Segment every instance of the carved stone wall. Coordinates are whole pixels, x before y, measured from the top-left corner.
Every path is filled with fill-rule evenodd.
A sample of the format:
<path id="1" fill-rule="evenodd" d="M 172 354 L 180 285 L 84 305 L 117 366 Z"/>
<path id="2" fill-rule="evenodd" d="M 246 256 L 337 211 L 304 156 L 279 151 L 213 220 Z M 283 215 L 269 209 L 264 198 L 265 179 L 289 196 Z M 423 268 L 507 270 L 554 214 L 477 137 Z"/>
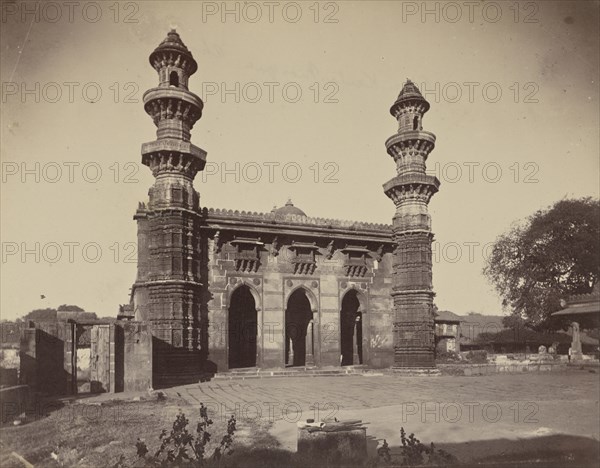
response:
<path id="1" fill-rule="evenodd" d="M 309 239 L 291 235 L 276 225 L 268 228 L 276 231 L 268 237 L 261 233 L 258 267 L 251 271 L 242 271 L 237 266 L 238 251 L 235 230 L 207 230 L 206 244 L 208 248 L 206 287 L 208 294 L 208 361 L 219 371 L 228 370 L 228 319 L 230 300 L 234 291 L 242 285 L 248 286 L 255 298 L 258 322 L 257 347 L 257 368 L 285 368 L 285 313 L 291 294 L 299 288 L 304 292 L 311 306 L 312 320 L 310 331 L 314 351 L 311 364 L 319 367 L 340 365 L 340 318 L 341 302 L 346 292 L 355 288 L 364 302 L 365 323 L 362 346 L 365 366 L 388 367 L 393 364 L 392 303 L 390 296 L 392 265 L 392 242 L 387 238 L 385 254 L 380 244 L 367 243 L 371 249 L 364 248 L 364 271 L 360 276 L 348 275 L 348 257 L 343 248 L 348 243 L 336 240 L 337 247 L 333 246 L 331 238 L 315 236 Z M 306 255 L 300 258 L 312 268 L 298 269 L 298 251 Z M 244 230 L 244 224 L 240 223 L 236 229 Z"/>

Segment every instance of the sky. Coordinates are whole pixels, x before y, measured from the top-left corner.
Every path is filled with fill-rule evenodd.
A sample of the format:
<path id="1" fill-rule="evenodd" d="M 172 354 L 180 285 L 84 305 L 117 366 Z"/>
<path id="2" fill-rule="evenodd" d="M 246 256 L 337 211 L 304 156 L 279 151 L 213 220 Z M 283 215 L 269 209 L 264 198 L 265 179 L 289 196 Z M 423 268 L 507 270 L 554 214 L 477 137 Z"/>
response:
<path id="1" fill-rule="evenodd" d="M 290 199 L 310 216 L 391 224 L 395 205 L 383 194 L 382 184 L 395 176 L 395 166 L 383 143 L 398 130 L 389 110 L 407 78 L 415 82 L 432 105 L 422 124 L 437 136 L 436 147 L 427 160 L 428 171 L 439 178 L 442 186 L 429 205 L 435 236 L 433 278 L 437 307 L 459 313 L 503 314 L 501 300 L 482 274 L 487 249 L 511 224 L 566 197 L 599 196 L 599 65 L 598 2 L 403 2 L 379 1 L 302 2 L 109 2 L 2 2 L 1 47 L 1 237 L 0 318 L 12 320 L 34 309 L 74 303 L 101 316 L 115 316 L 119 305 L 127 302 L 136 271 L 136 226 L 132 215 L 154 181 L 148 168 L 141 164 L 140 145 L 155 138 L 155 127 L 143 108 L 143 93 L 159 83 L 147 57 L 174 27 L 198 61 L 198 72 L 190 78 L 190 89 L 205 101 L 203 116 L 192 131 L 192 142 L 208 152 L 207 170 L 195 178 L 201 206 L 266 212 Z"/>

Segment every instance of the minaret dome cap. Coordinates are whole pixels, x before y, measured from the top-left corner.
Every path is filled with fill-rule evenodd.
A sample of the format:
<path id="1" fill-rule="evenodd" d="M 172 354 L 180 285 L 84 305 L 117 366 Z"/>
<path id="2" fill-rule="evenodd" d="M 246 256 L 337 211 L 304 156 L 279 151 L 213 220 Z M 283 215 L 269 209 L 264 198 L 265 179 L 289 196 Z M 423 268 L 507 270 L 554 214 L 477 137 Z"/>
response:
<path id="1" fill-rule="evenodd" d="M 397 116 L 397 109 L 402 106 L 409 102 L 420 102 L 424 107 L 424 112 L 428 112 L 430 105 L 427 100 L 423 97 L 418 88 L 409 78 L 407 80 L 393 105 L 391 106 L 390 111 L 393 116 Z"/>
<path id="2" fill-rule="evenodd" d="M 158 55 L 167 52 L 172 52 L 175 56 L 180 54 L 185 57 L 189 65 L 189 74 L 191 75 L 197 71 L 197 64 L 188 48 L 183 42 L 175 29 L 171 29 L 164 40 L 159 45 L 150 55 L 149 60 L 151 65 L 153 65 Z"/>

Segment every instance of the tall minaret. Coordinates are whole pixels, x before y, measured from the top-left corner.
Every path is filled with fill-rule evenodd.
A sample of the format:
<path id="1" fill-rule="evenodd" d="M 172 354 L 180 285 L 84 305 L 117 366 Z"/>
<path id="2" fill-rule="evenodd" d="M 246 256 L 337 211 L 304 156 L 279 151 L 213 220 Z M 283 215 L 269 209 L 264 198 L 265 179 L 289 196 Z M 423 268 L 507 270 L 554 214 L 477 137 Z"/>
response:
<path id="1" fill-rule="evenodd" d="M 392 293 L 394 308 L 394 368 L 434 368 L 434 325 L 432 275 L 432 245 L 431 219 L 428 213 L 428 204 L 433 194 L 437 192 L 440 184 L 438 178 L 426 174 L 426 161 L 435 144 L 435 135 L 422 129 L 422 118 L 430 106 L 413 83 L 408 79 L 390 111 L 399 123 L 398 132 L 386 141 L 387 152 L 396 161 L 397 175 L 384 185 L 385 194 L 395 202 L 396 210 L 393 220 L 393 238 L 397 245 L 393 259 L 394 279 Z"/>
<path id="2" fill-rule="evenodd" d="M 188 79 L 198 69 L 196 61 L 175 30 L 171 30 L 163 41 L 150 55 L 149 61 L 160 77 L 158 86 L 147 91 L 143 97 L 145 110 L 152 118 L 157 128 L 157 140 L 142 145 L 142 163 L 150 168 L 155 179 L 154 185 L 150 188 L 148 205 L 141 204 L 135 215 L 138 225 L 138 267 L 137 278 L 132 290 L 135 319 L 150 321 L 158 346 L 173 351 L 197 351 L 200 325 L 199 309 L 201 286 L 200 277 L 199 196 L 193 186 L 194 176 L 205 167 L 206 152 L 190 143 L 190 130 L 202 114 L 203 102 L 198 96 L 188 90 Z M 157 367 L 167 367 L 172 363 L 165 361 Z"/>

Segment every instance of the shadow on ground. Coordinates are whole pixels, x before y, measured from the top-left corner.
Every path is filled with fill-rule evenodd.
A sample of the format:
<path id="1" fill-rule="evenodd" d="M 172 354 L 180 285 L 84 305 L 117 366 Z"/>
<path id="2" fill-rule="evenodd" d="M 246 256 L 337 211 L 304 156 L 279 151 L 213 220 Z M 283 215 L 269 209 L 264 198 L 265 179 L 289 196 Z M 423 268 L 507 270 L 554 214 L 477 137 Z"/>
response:
<path id="1" fill-rule="evenodd" d="M 445 450 L 458 458 L 458 463 L 451 466 L 468 467 L 526 467 L 530 466 L 549 467 L 574 467 L 581 468 L 598 466 L 600 459 L 600 442 L 591 438 L 563 435 L 553 435 L 538 438 L 514 440 L 496 439 L 450 444 L 438 444 L 436 448 Z M 391 464 L 372 456 L 364 462 L 354 461 L 340 461 L 336 454 L 331 453 L 320 459 L 308 459 L 277 446 L 278 442 L 274 438 L 270 441 L 264 440 L 261 448 L 243 447 L 236 447 L 233 453 L 225 458 L 223 466 L 245 468 L 278 468 L 284 466 L 293 468 L 314 467 L 372 467 L 411 466 L 401 464 L 401 447 L 393 445 L 393 441 L 388 441 L 391 447 L 392 459 Z M 371 448 L 375 440 L 371 438 L 368 442 Z"/>

